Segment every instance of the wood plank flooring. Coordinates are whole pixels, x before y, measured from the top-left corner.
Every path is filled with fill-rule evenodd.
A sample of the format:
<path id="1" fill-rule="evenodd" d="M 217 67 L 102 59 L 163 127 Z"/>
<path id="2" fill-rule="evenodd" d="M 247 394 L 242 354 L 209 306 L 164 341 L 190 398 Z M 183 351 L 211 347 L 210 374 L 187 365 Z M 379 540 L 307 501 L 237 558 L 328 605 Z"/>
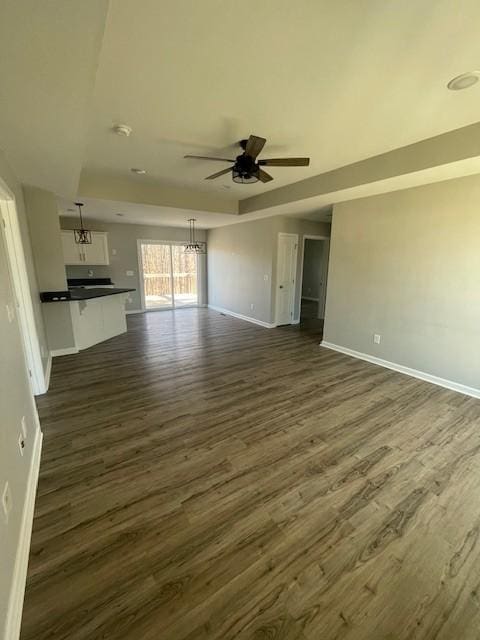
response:
<path id="1" fill-rule="evenodd" d="M 319 347 L 317 337 L 293 327 L 268 330 L 203 309 L 129 316 L 129 332 L 77 355 L 55 359 L 50 390 L 38 403 L 45 436 L 21 640 L 388 640 L 478 640 L 480 636 L 480 402 L 370 364 Z"/>

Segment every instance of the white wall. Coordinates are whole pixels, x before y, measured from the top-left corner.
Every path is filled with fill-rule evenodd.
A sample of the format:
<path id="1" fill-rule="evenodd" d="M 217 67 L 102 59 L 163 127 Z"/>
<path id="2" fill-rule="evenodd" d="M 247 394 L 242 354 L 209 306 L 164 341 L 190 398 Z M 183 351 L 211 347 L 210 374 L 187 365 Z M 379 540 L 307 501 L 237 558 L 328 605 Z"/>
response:
<path id="1" fill-rule="evenodd" d="M 137 244 L 138 239 L 149 240 L 184 241 L 188 239 L 188 229 L 176 227 L 170 227 L 124 224 L 105 223 L 87 220 L 86 223 L 91 230 L 108 231 L 108 241 L 110 256 L 110 266 L 67 266 L 67 274 L 69 278 L 76 278 L 88 277 L 89 268 L 93 271 L 95 277 L 110 277 L 117 287 L 126 288 L 133 288 L 137 290 L 130 294 L 131 301 L 126 304 L 127 310 L 139 310 L 141 306 L 140 292 L 141 286 L 138 274 L 139 270 Z M 199 304 L 207 304 L 207 290 L 206 257 L 201 255 L 198 262 L 199 276 Z M 60 219 L 60 224 L 63 229 L 73 229 L 78 227 L 78 220 L 74 218 L 64 217 Z M 199 241 L 206 241 L 206 231 L 198 230 L 196 236 Z M 126 271 L 133 271 L 134 276 L 127 276 Z"/>
<path id="2" fill-rule="evenodd" d="M 297 234 L 299 238 L 299 247 L 297 261 L 297 275 L 295 297 L 295 321 L 299 316 L 301 292 L 300 274 L 301 270 L 303 235 L 330 235 L 330 225 L 281 216 L 267 218 L 211 229 L 208 233 L 208 300 L 210 305 L 228 310 L 269 324 L 274 322 L 278 236 L 280 232 Z"/>
<path id="3" fill-rule="evenodd" d="M 34 452 L 34 444 L 39 433 L 37 414 L 29 385 L 18 321 L 16 317 L 10 323 L 7 312 L 7 304 L 12 310 L 16 308 L 10 276 L 6 251 L 3 225 L 0 225 L 0 411 L 1 418 L 0 439 L 0 496 L 4 492 L 5 482 L 9 483 L 12 500 L 8 524 L 6 524 L 2 513 L 0 513 L 0 638 L 3 635 L 14 583 L 16 559 L 21 550 L 22 530 L 22 519 L 29 488 L 29 474 Z M 8 168 L 3 157 L 0 157 L 0 177 L 10 191 L 15 195 L 17 207 L 23 230 L 24 247 L 29 268 L 32 290 L 36 288 L 35 280 L 32 276 L 32 264 L 24 221 L 23 202 L 18 182 Z M 26 419 L 27 435 L 23 457 L 20 453 L 18 441 L 22 417 Z M 36 318 L 40 335 L 45 341 L 41 317 L 38 313 L 38 290 L 34 302 L 37 312 Z"/>
<path id="4" fill-rule="evenodd" d="M 473 176 L 343 203 L 334 206 L 324 340 L 357 351 L 474 388 L 480 388 L 480 176 Z M 372 339 L 375 333 L 381 335 L 381 344 L 375 345 Z"/>

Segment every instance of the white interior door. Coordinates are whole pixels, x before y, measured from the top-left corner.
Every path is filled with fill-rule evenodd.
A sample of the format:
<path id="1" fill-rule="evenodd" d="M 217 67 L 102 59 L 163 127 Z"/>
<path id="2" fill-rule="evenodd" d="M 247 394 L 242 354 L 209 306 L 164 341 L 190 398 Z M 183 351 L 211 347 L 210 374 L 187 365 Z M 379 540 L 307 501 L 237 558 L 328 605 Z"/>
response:
<path id="1" fill-rule="evenodd" d="M 278 239 L 277 278 L 276 305 L 276 325 L 283 325 L 290 324 L 293 322 L 295 289 L 295 281 L 297 258 L 298 236 L 293 234 L 286 234 L 280 233 Z"/>
<path id="2" fill-rule="evenodd" d="M 36 327 L 33 307 L 18 217 L 14 200 L 0 199 L 0 218 L 3 220 L 3 232 L 0 232 L 0 242 L 4 242 L 6 250 L 20 328 L 24 352 L 31 388 L 34 395 L 39 395 L 47 392 L 47 383 L 44 373 L 39 340 Z M 0 198 L 2 198 L 3 194 L 0 186 Z"/>

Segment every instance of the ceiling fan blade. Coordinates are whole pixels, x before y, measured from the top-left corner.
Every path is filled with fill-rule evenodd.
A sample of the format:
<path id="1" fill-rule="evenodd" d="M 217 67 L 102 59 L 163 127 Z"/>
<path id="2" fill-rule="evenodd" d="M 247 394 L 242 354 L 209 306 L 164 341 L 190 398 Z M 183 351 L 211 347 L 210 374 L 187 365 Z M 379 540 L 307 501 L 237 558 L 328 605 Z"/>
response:
<path id="1" fill-rule="evenodd" d="M 193 155 L 185 155 L 184 158 L 202 159 L 209 160 L 227 162 L 235 162 L 235 160 L 231 159 L 213 157 L 209 157 Z"/>
<path id="2" fill-rule="evenodd" d="M 231 172 L 232 170 L 232 168 L 230 167 L 215 173 L 205 178 L 207 180 L 209 180 L 214 179 L 223 175 Z"/>
<path id="3" fill-rule="evenodd" d="M 258 176 L 261 182 L 265 183 L 273 180 L 273 177 L 262 169 L 259 169 L 258 172 Z"/>
<path id="4" fill-rule="evenodd" d="M 250 135 L 245 148 L 245 154 L 250 156 L 255 159 L 259 154 L 262 150 L 266 142 L 266 139 L 256 136 Z"/>
<path id="5" fill-rule="evenodd" d="M 258 160 L 258 164 L 264 166 L 286 166 L 284 167 L 293 166 L 308 166 L 311 159 L 307 158 L 297 157 L 299 158 L 288 158 L 266 159 Z"/>

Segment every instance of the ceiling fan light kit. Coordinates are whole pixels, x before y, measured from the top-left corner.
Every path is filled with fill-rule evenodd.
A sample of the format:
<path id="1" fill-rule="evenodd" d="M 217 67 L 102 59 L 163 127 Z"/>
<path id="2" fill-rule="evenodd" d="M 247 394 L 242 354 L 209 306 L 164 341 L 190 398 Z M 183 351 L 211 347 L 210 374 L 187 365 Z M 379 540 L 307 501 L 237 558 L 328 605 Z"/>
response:
<path id="1" fill-rule="evenodd" d="M 80 224 L 80 229 L 74 229 L 74 239 L 77 244 L 92 244 L 92 240 L 91 231 L 87 229 L 85 229 L 83 225 L 82 210 L 84 203 L 76 202 L 75 204 L 78 208 L 79 212 Z"/>
<path id="2" fill-rule="evenodd" d="M 196 234 L 195 225 L 196 219 L 192 218 L 193 219 L 188 219 L 189 227 L 189 238 L 188 242 L 184 246 L 184 253 L 191 254 L 206 254 L 206 242 L 198 242 L 196 239 Z"/>
<path id="3" fill-rule="evenodd" d="M 241 140 L 239 144 L 244 151 L 234 159 L 189 155 L 184 158 L 202 159 L 233 163 L 233 166 L 222 170 L 206 177 L 205 179 L 210 180 L 215 179 L 231 172 L 233 181 L 242 184 L 251 184 L 260 181 L 264 183 L 271 181 L 274 178 L 260 167 L 267 166 L 288 167 L 309 165 L 309 158 L 304 157 L 292 158 L 262 159 L 257 161 L 257 157 L 262 150 L 266 142 L 266 139 L 251 134 L 248 139 Z"/>

